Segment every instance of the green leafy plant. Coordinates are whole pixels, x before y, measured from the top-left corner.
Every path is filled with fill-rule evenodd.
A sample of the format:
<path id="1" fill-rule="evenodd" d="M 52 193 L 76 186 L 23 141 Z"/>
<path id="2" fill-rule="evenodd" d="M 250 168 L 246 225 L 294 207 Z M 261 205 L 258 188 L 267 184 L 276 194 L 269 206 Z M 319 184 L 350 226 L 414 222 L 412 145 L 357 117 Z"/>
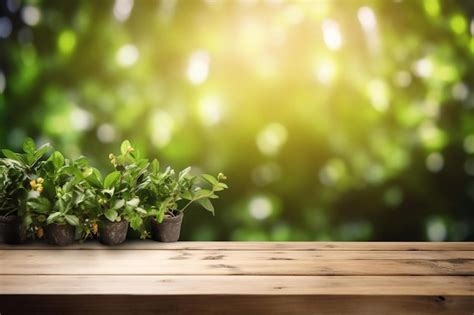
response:
<path id="1" fill-rule="evenodd" d="M 159 164 L 156 159 L 151 163 L 150 170 L 150 182 L 147 188 L 147 194 L 146 205 L 150 216 L 154 216 L 157 222 L 161 223 L 166 215 L 173 217 L 178 215 L 183 212 L 192 204 L 196 202 L 214 215 L 214 207 L 211 200 L 219 198 L 216 193 L 229 187 L 222 181 L 227 178 L 220 172 L 217 177 L 206 174 L 196 176 L 190 174 L 192 168 L 188 167 L 177 174 L 174 170 L 169 167 L 163 172 L 159 172 Z"/>
<path id="2" fill-rule="evenodd" d="M 110 154 L 109 157 L 111 162 L 115 169 L 103 178 L 99 170 L 92 167 L 88 170 L 88 174 L 85 178 L 93 189 L 96 199 L 96 203 L 98 218 L 106 219 L 112 222 L 118 222 L 126 219 L 134 230 L 138 230 L 142 233 L 142 237 L 146 237 L 146 232 L 143 226 L 143 218 L 148 214 L 140 205 L 140 197 L 141 191 L 146 187 L 149 180 L 147 176 L 147 171 L 149 163 L 147 159 L 141 159 L 138 152 L 127 139 L 121 146 L 121 153 L 118 155 Z"/>
<path id="3" fill-rule="evenodd" d="M 51 148 L 50 144 L 45 144 L 37 148 L 34 142 L 31 138 L 26 138 L 22 146 L 23 153 L 17 153 L 3 148 L 2 152 L 5 158 L 0 159 L 0 215 L 6 216 L 16 214 L 21 216 L 27 219 L 26 210 L 26 201 L 29 189 L 34 184 L 35 191 L 42 191 L 42 184 L 35 181 L 38 170 L 42 164 L 42 158 Z"/>
<path id="4" fill-rule="evenodd" d="M 84 187 L 85 181 L 79 167 L 80 162 L 72 162 L 64 157 L 60 152 L 56 151 L 41 165 L 38 171 L 39 176 L 36 180 L 32 180 L 30 183 L 32 189 L 29 193 L 27 203 L 29 219 L 38 232 L 38 227 L 51 224 L 69 224 L 73 226 L 78 226 L 81 224 L 80 217 L 83 208 L 82 204 L 86 201 L 87 194 L 85 194 Z"/>

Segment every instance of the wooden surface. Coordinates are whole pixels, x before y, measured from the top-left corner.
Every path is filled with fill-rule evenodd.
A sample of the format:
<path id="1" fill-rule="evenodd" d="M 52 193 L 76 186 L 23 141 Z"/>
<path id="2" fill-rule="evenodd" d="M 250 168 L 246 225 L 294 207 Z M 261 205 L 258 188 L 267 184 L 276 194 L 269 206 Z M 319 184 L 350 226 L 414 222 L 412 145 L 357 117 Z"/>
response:
<path id="1" fill-rule="evenodd" d="M 159 309 L 163 312 L 198 313 L 228 313 L 253 312 L 273 314 L 316 313 L 339 314 L 346 312 L 353 314 L 421 314 L 474 314 L 474 243 L 337 243 L 315 242 L 277 243 L 247 242 L 183 242 L 166 244 L 149 241 L 132 241 L 116 247 L 108 247 L 97 243 L 77 244 L 60 250 L 41 243 L 15 246 L 0 245 L 0 314 L 31 313 L 122 313 L 150 314 Z"/>

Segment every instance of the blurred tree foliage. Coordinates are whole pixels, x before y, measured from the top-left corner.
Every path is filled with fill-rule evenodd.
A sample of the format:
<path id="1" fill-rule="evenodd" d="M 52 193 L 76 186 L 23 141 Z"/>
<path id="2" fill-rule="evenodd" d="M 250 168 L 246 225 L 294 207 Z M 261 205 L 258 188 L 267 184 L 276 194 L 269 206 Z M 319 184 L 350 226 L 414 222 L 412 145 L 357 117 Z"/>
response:
<path id="1" fill-rule="evenodd" d="M 180 167 L 190 165 L 210 173 L 222 171 L 228 176 L 230 189 L 217 204 L 217 216 L 213 218 L 195 209 L 188 211 L 183 233 L 187 240 L 474 240 L 474 94 L 471 90 L 474 82 L 474 1 L 425 0 L 415 1 L 277 1 L 197 1 L 132 1 L 30 1 L 2 0 L 0 17 L 0 146 L 16 149 L 27 134 L 42 142 L 49 141 L 72 157 L 88 155 L 103 169 L 109 168 L 107 157 L 125 137 L 136 143 L 146 155 L 158 157 L 162 163 Z"/>

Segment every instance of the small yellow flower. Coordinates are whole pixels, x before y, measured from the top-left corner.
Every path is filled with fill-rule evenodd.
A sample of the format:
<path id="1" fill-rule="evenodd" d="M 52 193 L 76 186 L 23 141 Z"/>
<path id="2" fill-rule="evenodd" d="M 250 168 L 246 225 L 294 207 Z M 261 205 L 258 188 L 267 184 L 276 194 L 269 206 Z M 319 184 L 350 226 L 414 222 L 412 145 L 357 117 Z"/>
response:
<path id="1" fill-rule="evenodd" d="M 31 188 L 34 189 L 35 189 L 36 185 L 36 181 L 35 180 L 31 180 L 30 183 Z"/>
<path id="2" fill-rule="evenodd" d="M 115 159 L 115 157 L 111 152 L 109 155 L 109 159 L 111 160 Z"/>
<path id="3" fill-rule="evenodd" d="M 132 147 L 130 147 L 127 149 L 127 153 L 133 152 L 136 150 Z"/>
<path id="4" fill-rule="evenodd" d="M 94 222 L 91 226 L 91 230 L 92 234 L 96 235 L 98 231 L 98 227 L 97 223 Z"/>
<path id="5" fill-rule="evenodd" d="M 38 186 L 36 189 L 37 192 L 42 193 L 43 191 L 43 186 L 39 185 Z"/>
<path id="6" fill-rule="evenodd" d="M 37 181 L 38 184 L 42 184 L 44 181 L 45 180 L 41 177 L 39 177 Z"/>

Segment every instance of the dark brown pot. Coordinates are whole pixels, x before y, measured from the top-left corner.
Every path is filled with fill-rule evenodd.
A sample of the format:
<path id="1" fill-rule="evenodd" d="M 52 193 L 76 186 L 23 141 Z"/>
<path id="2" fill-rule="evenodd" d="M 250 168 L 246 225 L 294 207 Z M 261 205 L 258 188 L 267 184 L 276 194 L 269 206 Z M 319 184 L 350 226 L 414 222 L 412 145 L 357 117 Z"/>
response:
<path id="1" fill-rule="evenodd" d="M 66 246 L 74 243 L 75 235 L 75 227 L 71 225 L 67 224 L 49 224 L 46 228 L 46 239 L 48 244 L 56 246 Z"/>
<path id="2" fill-rule="evenodd" d="M 182 212 L 177 216 L 173 217 L 169 216 L 165 216 L 162 223 L 159 223 L 154 219 L 151 220 L 152 233 L 152 237 L 154 241 L 169 242 L 175 242 L 179 240 L 180 232 L 184 214 Z"/>
<path id="3" fill-rule="evenodd" d="M 100 236 L 100 240 L 103 244 L 110 245 L 117 245 L 123 243 L 126 239 L 128 227 L 129 222 L 124 219 L 120 220 L 122 221 L 116 222 L 111 222 L 105 219 L 100 226 L 99 231 Z"/>
<path id="4" fill-rule="evenodd" d="M 15 215 L 8 216 L 0 216 L 0 243 L 17 244 L 24 243 L 26 234 L 22 224 L 21 223 L 21 218 Z"/>

